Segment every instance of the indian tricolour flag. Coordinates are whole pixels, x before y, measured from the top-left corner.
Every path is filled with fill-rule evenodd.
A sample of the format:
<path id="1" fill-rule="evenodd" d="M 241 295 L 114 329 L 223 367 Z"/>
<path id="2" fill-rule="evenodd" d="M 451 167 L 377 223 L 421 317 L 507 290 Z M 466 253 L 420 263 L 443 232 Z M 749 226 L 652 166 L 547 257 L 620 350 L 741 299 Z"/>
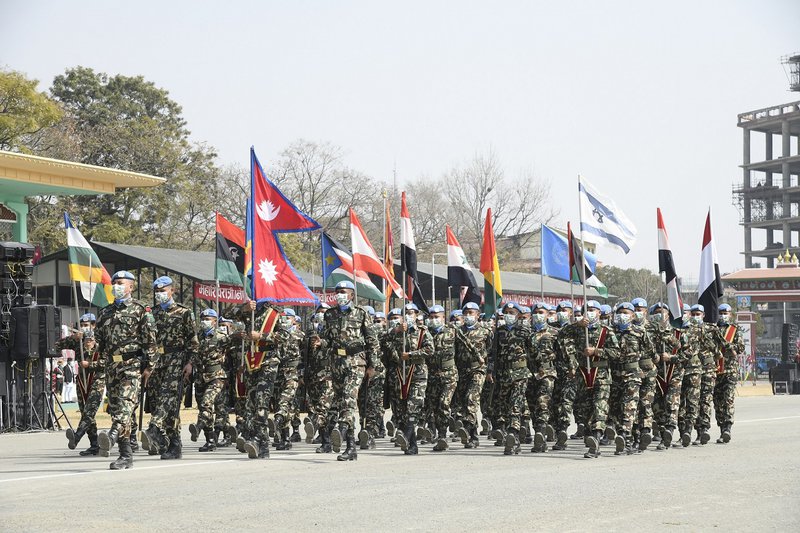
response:
<path id="1" fill-rule="evenodd" d="M 102 308 L 114 301 L 111 290 L 111 277 L 88 242 L 78 229 L 74 227 L 67 213 L 65 211 L 64 219 L 67 236 L 69 271 L 72 282 L 79 282 L 83 297 L 97 307 Z"/>

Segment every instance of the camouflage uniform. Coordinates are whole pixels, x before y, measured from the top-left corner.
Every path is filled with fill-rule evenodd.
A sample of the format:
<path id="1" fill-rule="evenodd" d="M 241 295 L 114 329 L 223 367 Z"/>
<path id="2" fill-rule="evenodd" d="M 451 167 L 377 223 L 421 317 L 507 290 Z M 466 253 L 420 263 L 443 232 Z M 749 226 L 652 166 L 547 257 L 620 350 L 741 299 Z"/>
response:
<path id="1" fill-rule="evenodd" d="M 699 432 L 705 433 L 710 429 L 713 410 L 713 398 L 717 375 L 717 367 L 718 359 L 722 357 L 721 348 L 723 341 L 719 328 L 716 324 L 704 323 L 703 328 L 706 341 L 699 355 L 702 363 L 702 378 L 700 392 L 700 409 L 695 427 Z"/>
<path id="2" fill-rule="evenodd" d="M 407 444 L 414 445 L 416 437 L 416 425 L 421 418 L 428 382 L 428 370 L 427 361 L 433 356 L 434 350 L 433 338 L 426 327 L 419 325 L 408 329 L 405 333 L 401 330 L 396 330 L 389 333 L 390 360 L 402 373 L 403 365 L 401 358 L 402 353 L 407 352 L 410 356 L 405 363 L 406 371 L 411 371 L 408 386 L 408 393 L 406 398 L 402 399 L 400 379 L 397 382 L 397 387 L 394 392 L 397 400 L 397 419 L 404 432 Z"/>
<path id="3" fill-rule="evenodd" d="M 672 353 L 672 359 L 667 363 L 662 363 L 658 365 L 657 385 L 655 397 L 652 405 L 655 421 L 662 428 L 670 433 L 678 427 L 678 414 L 680 406 L 681 388 L 686 360 L 686 352 L 682 349 L 685 338 L 685 333 L 668 325 L 663 328 L 659 328 L 660 332 L 653 338 L 657 349 Z M 676 335 L 680 335 L 679 339 Z"/>
<path id="4" fill-rule="evenodd" d="M 490 327 L 480 324 L 472 326 L 461 326 L 462 338 L 460 335 L 456 343 L 455 356 L 458 365 L 459 361 L 459 384 L 457 392 L 463 394 L 460 398 L 461 415 L 464 425 L 464 429 L 469 435 L 471 444 L 463 443 L 471 447 L 477 444 L 477 415 L 481 408 L 481 394 L 486 376 L 489 349 L 492 344 L 493 332 Z M 466 440 L 462 434 L 462 442 Z M 461 384 L 462 380 L 464 384 L 462 389 Z"/>
<path id="5" fill-rule="evenodd" d="M 682 348 L 685 355 L 684 372 L 681 390 L 681 401 L 679 413 L 679 426 L 682 434 L 690 434 L 696 424 L 699 411 L 702 365 L 700 358 L 700 354 L 707 342 L 707 337 L 705 333 L 705 328 L 701 325 L 690 324 L 686 330 L 686 338 Z"/>
<path id="6" fill-rule="evenodd" d="M 456 388 L 459 376 L 455 359 L 455 351 L 456 339 L 460 331 L 456 326 L 445 324 L 440 329 L 431 331 L 433 340 L 434 352 L 428 365 L 429 375 L 428 389 L 426 397 L 430 411 L 433 417 L 433 424 L 437 431 L 439 439 L 444 439 L 447 435 L 447 428 L 451 413 L 451 404 Z"/>
<path id="7" fill-rule="evenodd" d="M 118 433 L 120 440 L 129 439 L 133 412 L 138 399 L 142 367 L 151 369 L 156 353 L 156 338 L 153 318 L 148 307 L 136 300 L 128 299 L 108 305 L 102 309 L 98 317 L 95 330 L 97 348 L 105 362 L 110 415 L 112 420 L 111 433 Z"/>
<path id="8" fill-rule="evenodd" d="M 296 399 L 299 376 L 298 369 L 302 359 L 300 351 L 300 347 L 304 340 L 305 334 L 296 327 L 289 332 L 289 338 L 281 347 L 279 361 L 278 374 L 279 388 L 278 386 L 277 406 L 275 419 L 276 423 L 276 430 L 288 431 L 289 423 L 296 410 Z"/>
<path id="9" fill-rule="evenodd" d="M 246 354 L 244 379 L 247 391 L 242 440 L 247 441 L 245 448 L 251 458 L 260 458 L 267 457 L 269 440 L 268 420 L 270 401 L 274 391 L 282 346 L 289 340 L 289 332 L 284 329 L 280 322 L 280 311 L 266 303 L 258 306 L 251 322 L 251 312 L 246 306 L 242 308 L 240 317 L 245 325 L 245 332 L 255 331 L 261 333 L 261 339 L 251 345 L 255 349 Z M 274 320 L 274 324 L 271 332 L 266 329 L 268 320 Z"/>
<path id="10" fill-rule="evenodd" d="M 348 439 L 355 439 L 354 431 L 357 408 L 358 390 L 365 374 L 365 366 L 374 367 L 379 347 L 370 315 L 362 307 L 351 305 L 344 310 L 337 306 L 327 310 L 324 316 L 325 324 L 322 334 L 331 362 L 335 404 L 327 424 L 331 431 L 337 419 Z"/>
<path id="11" fill-rule="evenodd" d="M 211 437 L 213 429 L 222 429 L 221 418 L 223 412 L 227 417 L 227 405 L 224 398 L 224 393 L 226 386 L 227 374 L 224 367 L 229 338 L 218 330 L 214 329 L 207 332 L 201 332 L 198 350 L 190 357 L 195 375 L 195 390 L 198 397 L 198 422 L 197 427 L 205 431 L 207 441 L 214 441 Z"/>
<path id="12" fill-rule="evenodd" d="M 721 345 L 724 358 L 722 364 L 722 372 L 717 375 L 716 386 L 714 390 L 714 402 L 716 422 L 723 432 L 727 429 L 729 433 L 732 425 L 735 411 L 734 404 L 736 389 L 739 377 L 739 370 L 738 355 L 744 353 L 745 346 L 742 334 L 736 323 L 732 322 L 730 325 L 736 328 L 732 341 L 729 343 L 724 340 L 724 333 L 728 325 L 720 325 L 722 343 Z"/>
<path id="13" fill-rule="evenodd" d="M 76 378 L 78 394 L 78 401 L 81 417 L 75 432 L 78 441 L 84 432 L 88 435 L 92 449 L 96 450 L 92 454 L 96 454 L 98 436 L 95 416 L 101 405 L 106 385 L 105 360 L 101 358 L 96 343 L 93 349 L 89 349 L 86 345 L 90 338 L 83 338 L 84 353 L 84 359 L 90 363 L 87 369 L 79 368 Z M 56 344 L 56 350 L 74 350 L 79 360 L 80 348 L 80 340 L 71 336 L 60 340 Z M 88 384 L 88 392 L 83 376 Z"/>
<path id="14" fill-rule="evenodd" d="M 632 434 L 634 424 L 637 420 L 637 412 L 642 384 L 643 372 L 639 365 L 643 354 L 652 355 L 653 348 L 644 326 L 632 323 L 624 330 L 615 327 L 619 346 L 611 365 L 614 382 L 619 384 L 618 392 L 610 402 L 613 410 L 615 405 L 619 415 L 618 424 L 623 434 L 627 436 Z"/>
<path id="15" fill-rule="evenodd" d="M 360 388 L 358 402 L 360 418 L 364 421 L 364 427 L 370 434 L 373 438 L 378 436 L 379 429 L 382 425 L 384 414 L 384 409 L 383 405 L 384 397 L 384 390 L 386 379 L 386 368 L 380 356 L 375 358 L 374 374 L 370 379 L 365 378 Z M 384 331 L 382 324 L 376 323 L 372 325 L 376 338 L 380 339 L 383 335 Z"/>
<path id="16" fill-rule="evenodd" d="M 591 359 L 591 371 L 595 372 L 592 387 L 588 387 L 587 378 L 589 371 L 586 366 L 586 358 L 584 351 L 586 344 L 586 334 L 587 328 L 582 327 L 575 323 L 574 327 L 564 328 L 563 345 L 565 353 L 568 358 L 568 371 L 580 370 L 576 374 L 576 396 L 574 406 L 576 422 L 585 426 L 587 430 L 604 431 L 608 416 L 610 387 L 611 379 L 609 371 L 609 361 L 617 360 L 618 341 L 613 331 L 606 326 L 597 325 L 588 329 L 589 346 L 597 347 L 603 329 L 607 330 L 603 346 L 598 348 L 597 352 Z"/>
<path id="17" fill-rule="evenodd" d="M 556 432 L 566 432 L 570 425 L 577 388 L 577 382 L 574 376 L 570 376 L 570 372 L 576 371 L 576 364 L 571 361 L 566 349 L 567 339 L 578 333 L 579 325 L 572 323 L 560 328 L 553 327 L 556 331 L 556 346 L 555 361 L 556 377 L 553 389 L 553 400 L 551 406 L 551 418 L 554 422 L 554 428 Z M 579 417 L 575 416 L 576 422 Z"/>
<path id="18" fill-rule="evenodd" d="M 490 360 L 488 367 L 488 373 L 493 376 L 497 383 L 499 389 L 495 407 L 497 425 L 501 428 L 506 428 L 516 434 L 519 432 L 521 418 L 524 409 L 527 381 L 532 376 L 528 366 L 533 347 L 531 339 L 532 333 L 529 327 L 516 323 L 510 327 L 504 325 L 497 329 L 495 345 L 497 348 Z"/>
<path id="19" fill-rule="evenodd" d="M 308 392 L 308 400 L 309 416 L 315 431 L 326 426 L 328 422 L 328 415 L 333 399 L 333 391 L 331 361 L 326 341 L 320 338 L 322 324 L 307 331 L 304 346 L 304 359 L 306 363 L 304 367 L 304 379 Z M 319 338 L 321 342 L 319 347 L 313 347 L 312 342 Z"/>
<path id="20" fill-rule="evenodd" d="M 532 341 L 533 349 L 531 356 L 529 367 L 532 373 L 528 388 L 529 392 L 528 401 L 532 414 L 533 421 L 536 432 L 543 433 L 550 420 L 555 380 L 557 376 L 555 361 L 557 349 L 557 340 L 558 330 L 548 325 L 544 325 L 539 331 L 534 327 Z"/>
<path id="21" fill-rule="evenodd" d="M 182 375 L 184 366 L 197 352 L 199 346 L 193 310 L 173 301 L 165 309 L 159 305 L 153 310 L 158 346 L 158 351 L 153 372 L 157 378 L 158 388 L 152 400 L 154 409 L 150 422 L 150 426 L 155 426 L 164 438 L 168 439 L 172 450 L 180 449 L 180 403 L 182 399 Z"/>

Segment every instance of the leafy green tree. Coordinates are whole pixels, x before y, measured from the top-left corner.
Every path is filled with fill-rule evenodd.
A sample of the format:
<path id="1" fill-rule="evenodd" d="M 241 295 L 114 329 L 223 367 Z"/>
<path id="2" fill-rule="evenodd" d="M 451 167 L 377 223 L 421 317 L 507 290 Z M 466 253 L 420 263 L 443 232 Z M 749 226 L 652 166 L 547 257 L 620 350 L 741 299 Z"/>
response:
<path id="1" fill-rule="evenodd" d="M 35 134 L 45 128 L 52 126 L 60 120 L 63 114 L 59 106 L 45 94 L 37 91 L 38 80 L 28 79 L 23 73 L 6 70 L 0 70 L 0 149 L 28 151 L 24 142 L 25 137 Z"/>
<path id="2" fill-rule="evenodd" d="M 607 287 L 610 295 L 614 296 L 616 301 L 629 301 L 637 297 L 645 298 L 650 305 L 666 298 L 664 285 L 659 275 L 647 269 L 624 269 L 612 266 L 605 265 L 598 267 L 596 275 Z"/>

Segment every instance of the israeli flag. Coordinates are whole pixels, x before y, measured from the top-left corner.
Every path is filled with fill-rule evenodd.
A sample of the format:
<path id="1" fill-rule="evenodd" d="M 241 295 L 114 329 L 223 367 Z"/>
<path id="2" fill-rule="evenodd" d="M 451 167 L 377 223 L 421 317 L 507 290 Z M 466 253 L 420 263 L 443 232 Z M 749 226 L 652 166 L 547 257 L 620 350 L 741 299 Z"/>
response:
<path id="1" fill-rule="evenodd" d="M 583 240 L 597 244 L 606 244 L 618 247 L 627 254 L 635 242 L 637 233 L 636 228 L 611 199 L 600 194 L 581 176 L 579 182 L 579 192 L 581 216 L 581 235 Z"/>

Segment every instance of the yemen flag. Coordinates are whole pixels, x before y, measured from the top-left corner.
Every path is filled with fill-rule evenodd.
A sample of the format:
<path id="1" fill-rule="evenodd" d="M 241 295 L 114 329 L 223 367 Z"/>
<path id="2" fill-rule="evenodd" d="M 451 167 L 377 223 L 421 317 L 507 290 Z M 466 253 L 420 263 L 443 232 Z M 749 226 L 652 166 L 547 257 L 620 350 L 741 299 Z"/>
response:
<path id="1" fill-rule="evenodd" d="M 711 227 L 711 209 L 709 208 L 704 230 L 698 289 L 698 302 L 704 306 L 705 312 L 704 321 L 710 323 L 716 323 L 718 319 L 718 302 L 723 293 L 715 244 L 713 241 Z"/>
<path id="2" fill-rule="evenodd" d="M 215 277 L 217 281 L 238 285 L 243 285 L 243 279 L 245 248 L 245 237 L 244 230 L 236 226 L 217 212 L 216 217 L 216 244 Z"/>
<path id="3" fill-rule="evenodd" d="M 502 286 L 493 230 L 491 212 L 491 207 L 487 211 L 484 228 L 483 245 L 479 270 L 484 276 L 484 313 L 488 317 L 494 314 L 500 304 L 502 297 Z"/>
<path id="4" fill-rule="evenodd" d="M 366 272 L 360 271 L 354 274 L 352 255 L 342 244 L 323 232 L 321 238 L 322 255 L 323 259 L 322 268 L 323 279 L 326 287 L 333 287 L 336 283 L 346 280 L 356 283 L 359 296 L 370 300 L 385 301 L 386 297 L 372 282 Z"/>
<path id="5" fill-rule="evenodd" d="M 583 250 L 575 235 L 572 233 L 570 224 L 568 221 L 568 233 L 569 259 L 571 279 L 572 282 L 595 288 L 600 295 L 604 298 L 608 296 L 608 291 L 606 286 L 599 280 L 595 274 L 596 266 L 596 259 L 588 253 L 584 254 Z"/>
<path id="6" fill-rule="evenodd" d="M 349 210 L 354 270 L 373 274 L 382 278 L 389 284 L 396 296 L 403 298 L 403 290 L 397 282 L 394 277 L 385 267 L 383 263 L 378 257 L 368 239 L 352 206 Z"/>
<path id="7" fill-rule="evenodd" d="M 80 282 L 81 292 L 84 298 L 93 305 L 102 308 L 114 301 L 111 291 L 111 280 L 110 276 L 94 251 L 79 230 L 73 226 L 68 214 L 64 212 L 64 218 L 67 237 L 69 268 L 68 268 L 72 282 Z"/>
<path id="8" fill-rule="evenodd" d="M 446 225 L 447 254 L 448 258 L 448 287 L 459 287 L 461 292 L 459 307 L 469 302 L 480 304 L 481 297 L 475 277 L 467 259 L 461 246 L 449 225 Z"/>
<path id="9" fill-rule="evenodd" d="M 385 268 L 389 273 L 394 274 L 393 250 L 394 246 L 393 236 L 391 226 L 390 208 L 388 200 L 385 203 L 385 216 L 384 239 L 384 255 L 383 259 Z M 392 287 L 384 281 L 382 282 L 385 298 L 384 313 L 388 315 L 390 304 L 390 297 L 392 293 Z M 387 195 L 384 190 L 384 197 Z"/>
<path id="10" fill-rule="evenodd" d="M 680 294 L 680 286 L 678 280 L 671 250 L 668 240 L 668 235 L 665 226 L 660 208 L 657 208 L 658 243 L 659 247 L 658 254 L 659 272 L 664 272 L 667 291 L 667 295 L 668 305 L 672 320 L 676 320 L 682 317 L 682 313 L 683 303 Z"/>
<path id="11" fill-rule="evenodd" d="M 422 296 L 421 290 L 419 286 L 417 267 L 417 257 L 414 236 L 406 201 L 406 194 L 404 190 L 401 194 L 401 212 L 400 216 L 401 224 L 401 263 L 402 269 L 406 277 L 407 287 L 406 292 L 410 294 L 412 302 L 417 305 L 420 311 L 428 313 L 428 307 Z"/>

